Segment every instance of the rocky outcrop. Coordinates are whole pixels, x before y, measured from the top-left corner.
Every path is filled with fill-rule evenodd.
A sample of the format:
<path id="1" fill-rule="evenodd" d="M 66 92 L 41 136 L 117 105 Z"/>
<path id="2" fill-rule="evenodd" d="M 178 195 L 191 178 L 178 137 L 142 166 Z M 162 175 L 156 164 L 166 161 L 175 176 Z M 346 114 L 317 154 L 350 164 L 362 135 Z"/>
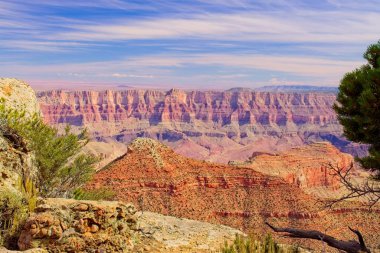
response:
<path id="1" fill-rule="evenodd" d="M 248 167 L 267 175 L 280 177 L 287 182 L 300 188 L 305 192 L 313 195 L 319 198 L 326 199 L 337 198 L 350 192 L 342 185 L 339 179 L 330 166 L 341 169 L 344 173 L 353 163 L 353 167 L 350 171 L 352 183 L 363 183 L 369 175 L 367 171 L 362 170 L 354 161 L 354 159 L 351 155 L 341 152 L 329 142 L 317 142 L 308 145 L 304 145 L 284 151 L 273 153 L 254 152 L 250 158 L 246 162 L 230 161 L 229 164 L 242 167 Z M 360 200 L 367 201 L 364 198 Z"/>
<path id="2" fill-rule="evenodd" d="M 378 217 L 377 211 L 372 211 L 367 213 L 359 211 L 357 202 L 345 203 L 335 209 L 325 211 L 323 203 L 311 195 L 305 194 L 301 186 L 293 182 L 289 183 L 279 177 L 270 176 L 256 171 L 251 168 L 216 164 L 208 162 L 194 160 L 177 154 L 171 149 L 151 139 L 138 138 L 129 145 L 127 153 L 98 172 L 87 187 L 91 188 L 108 187 L 118 193 L 117 198 L 126 201 L 133 202 L 139 209 L 175 216 L 201 220 L 217 224 L 222 224 L 238 228 L 246 232 L 251 232 L 262 234 L 269 232 L 263 221 L 272 220 L 284 225 L 296 225 L 300 227 L 323 230 L 327 227 L 334 227 L 332 234 L 337 233 L 348 225 L 359 227 L 364 231 L 369 241 L 374 242 L 379 239 L 375 231 L 379 230 L 378 223 L 374 222 Z M 320 185 L 318 177 L 302 183 Z M 301 242 L 305 246 L 313 246 L 305 242 Z M 347 233 L 345 237 L 350 238 L 351 234 Z M 285 243 L 291 242 L 278 238 Z M 345 213 L 339 210 L 350 210 Z M 313 175 L 312 171 L 307 175 Z M 319 177 L 319 173 L 314 173 Z"/>
<path id="3" fill-rule="evenodd" d="M 68 199 L 48 199 L 42 201 L 36 209 L 34 214 L 29 217 L 21 233 L 18 243 L 19 249 L 24 250 L 37 247 L 46 249 L 50 252 L 96 252 L 99 250 L 106 252 L 125 252 L 134 248 L 134 235 L 133 231 L 136 227 L 135 206 L 116 202 L 77 201 Z"/>
<path id="4" fill-rule="evenodd" d="M 318 142 L 311 144 L 298 147 L 275 154 L 265 154 L 256 153 L 246 162 L 241 165 L 245 167 L 249 167 L 266 174 L 283 178 L 288 182 L 302 188 L 325 187 L 333 190 L 337 189 L 341 186 L 339 180 L 329 167 L 330 164 L 346 170 L 354 160 L 352 156 L 348 154 L 340 152 L 339 150 L 328 142 Z"/>
<path id="5" fill-rule="evenodd" d="M 21 177 L 35 178 L 37 171 L 34 161 L 34 157 L 32 153 L 24 149 L 24 147 L 18 143 L 18 137 L 10 132 L 5 122 L 5 119 L 2 119 L 0 113 L 0 189 L 5 190 L 6 188 L 14 191 L 18 191 L 18 185 Z M 30 86 L 23 82 L 16 79 L 4 78 L 0 78 L 0 104 L 4 105 L 6 110 L 12 110 L 25 111 L 26 115 L 32 116 L 32 115 L 40 113 L 39 106 L 34 92 Z"/>
<path id="6" fill-rule="evenodd" d="M 114 201 L 89 201 L 66 199 L 41 199 L 34 213 L 29 218 L 24 226 L 18 241 L 19 248 L 23 250 L 30 249 L 26 252 L 152 252 L 160 253 L 181 252 L 208 252 L 219 249 L 226 242 L 231 242 L 237 234 L 245 235 L 240 231 L 226 226 L 214 225 L 203 222 L 166 216 L 149 212 L 137 213 L 133 205 Z"/>
<path id="7" fill-rule="evenodd" d="M 90 188 L 107 187 L 118 193 L 118 198 L 127 201 L 131 201 L 141 209 L 164 214 L 215 222 L 223 222 L 227 225 L 238 227 L 242 225 L 239 221 L 233 219 L 229 220 L 223 212 L 238 212 L 251 211 L 260 220 L 260 212 L 270 212 L 276 208 L 278 212 L 292 215 L 291 211 L 300 212 L 307 209 L 310 198 L 299 189 L 276 177 L 267 176 L 248 168 L 237 168 L 230 166 L 214 164 L 195 160 L 175 154 L 173 150 L 151 139 L 138 138 L 129 145 L 127 153 L 98 172 L 88 186 Z"/>
<path id="8" fill-rule="evenodd" d="M 335 93 L 301 92 L 284 93 L 274 92 L 260 92 L 247 89 L 234 89 L 226 91 L 185 91 L 174 89 L 167 92 L 154 90 L 134 90 L 120 91 L 49 91 L 37 93 L 45 120 L 50 124 L 56 125 L 69 124 L 79 127 L 86 126 L 97 140 L 103 140 L 110 137 L 120 142 L 128 143 L 137 137 L 146 137 L 153 138 L 166 143 L 182 154 L 195 158 L 226 163 L 230 160 L 246 160 L 253 151 L 277 151 L 286 149 L 313 141 L 328 140 L 343 151 L 356 155 L 362 155 L 366 153 L 366 147 L 352 145 L 342 137 L 342 129 L 337 120 L 332 106 L 335 101 Z"/>
<path id="9" fill-rule="evenodd" d="M 166 252 L 219 252 L 220 248 L 226 242 L 231 242 L 236 235 L 246 235 L 239 230 L 222 225 L 218 225 L 182 218 L 181 219 L 171 216 L 165 216 L 160 214 L 149 212 L 138 213 L 139 218 L 138 220 L 139 230 L 145 234 L 149 234 L 155 240 L 163 244 Z"/>
<path id="10" fill-rule="evenodd" d="M 5 107 L 10 108 L 17 110 L 21 110 L 25 111 L 28 115 L 32 115 L 36 113 L 40 115 L 40 108 L 35 94 L 32 88 L 28 84 L 23 81 L 17 79 L 11 78 L 0 78 L 0 101 L 4 99 Z"/>
<path id="11" fill-rule="evenodd" d="M 13 129 L 9 125 L 9 121 L 8 117 L 11 109 L 19 112 L 23 111 L 27 117 L 40 113 L 36 97 L 33 90 L 25 83 L 16 79 L 0 78 L 0 246 L 14 247 L 14 241 L 20 222 L 27 217 L 29 210 L 28 205 L 32 206 L 35 199 L 34 185 L 36 185 L 37 175 L 37 168 L 34 155 L 27 147 L 27 142 Z M 10 119 L 17 122 L 19 119 L 15 117 Z"/>

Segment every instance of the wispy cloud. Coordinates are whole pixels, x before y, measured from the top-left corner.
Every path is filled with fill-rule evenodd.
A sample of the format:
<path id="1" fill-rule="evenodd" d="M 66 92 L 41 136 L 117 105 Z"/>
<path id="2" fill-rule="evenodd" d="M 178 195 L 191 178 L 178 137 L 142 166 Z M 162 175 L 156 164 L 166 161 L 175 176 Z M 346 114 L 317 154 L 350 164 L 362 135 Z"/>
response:
<path id="1" fill-rule="evenodd" d="M 142 79 L 154 81 L 155 83 L 160 84 L 167 82 L 166 78 L 170 77 L 174 79 L 182 78 L 187 79 L 186 82 L 195 84 L 203 81 L 208 83 L 212 80 L 229 80 L 233 79 L 237 82 L 242 81 L 249 82 L 254 85 L 256 72 L 261 70 L 281 76 L 275 80 L 290 80 L 283 77 L 285 76 L 302 77 L 302 84 L 306 80 L 318 80 L 318 82 L 331 85 L 338 82 L 343 74 L 359 66 L 364 62 L 358 61 L 345 61 L 322 59 L 320 58 L 285 56 L 251 55 L 219 54 L 201 54 L 199 55 L 161 55 L 138 57 L 115 61 L 81 63 L 38 65 L 9 65 L 1 67 L 6 69 L 10 72 L 15 72 L 19 71 L 27 75 L 36 76 L 47 73 L 58 78 L 70 77 L 81 81 L 86 80 L 90 82 L 93 80 L 111 80 L 115 79 L 130 80 Z M 210 68 L 219 69 L 222 73 L 215 72 L 211 74 L 197 73 L 192 73 L 195 68 L 205 69 Z M 237 68 L 245 73 L 234 73 L 230 71 L 226 74 L 222 72 Z M 309 81 L 310 84 L 315 81 Z"/>
<path id="2" fill-rule="evenodd" d="M 130 74 L 118 73 L 115 73 L 111 74 L 111 77 L 120 78 L 153 78 L 156 76 L 150 75 L 140 75 Z"/>
<path id="3" fill-rule="evenodd" d="M 304 0 L 213 0 L 176 1 L 166 0 L 130 1 L 112 0 L 75 1 L 41 0 L 26 3 L 20 0 L 8 1 L 0 1 L 0 49 L 3 59 L 12 59 L 12 62 L 1 62 L 0 75 L 22 75 L 28 78 L 74 80 L 90 82 L 99 79 L 103 81 L 142 81 L 151 83 L 198 82 L 211 82 L 216 80 L 220 83 L 231 84 L 234 80 L 248 85 L 258 81 L 271 83 L 274 79 L 279 82 L 337 84 L 343 74 L 362 64 L 361 55 L 367 44 L 378 41 L 380 32 L 380 7 L 377 0 L 369 0 L 362 3 L 352 0 L 325 0 L 314 2 Z"/>
<path id="4" fill-rule="evenodd" d="M 73 30 L 53 34 L 45 39 L 96 41 L 105 41 L 147 39 L 176 39 L 180 38 L 234 41 L 246 41 L 291 42 L 315 42 L 332 43 L 374 41 L 380 33 L 380 28 L 377 24 L 380 19 L 380 13 L 368 13 L 364 15 L 352 12 L 348 13 L 332 12 L 321 13 L 313 11 L 298 13 L 268 13 L 242 12 L 230 14 L 219 14 L 197 15 L 186 18 L 158 18 L 139 21 L 123 20 L 113 20 L 107 24 L 103 22 L 91 25 L 77 25 Z"/>
<path id="5" fill-rule="evenodd" d="M 376 40 L 380 31 L 378 24 L 380 13 L 375 11 L 367 11 L 364 16 L 362 11 L 319 10 L 307 9 L 299 7 L 283 11 L 276 10 L 258 11 L 250 9 L 228 13 L 208 13 L 184 15 L 180 17 L 173 15 L 169 17 L 159 15 L 155 17 L 143 16 L 138 19 L 126 18 L 90 19 L 86 22 L 82 19 L 70 18 L 49 17 L 49 22 L 43 22 L 35 16 L 27 18 L 22 14 L 18 20 L 0 20 L 0 28 L 24 28 L 24 33 L 32 23 L 34 27 L 29 32 L 38 30 L 38 33 L 28 34 L 30 40 L 42 40 L 53 41 L 58 44 L 62 41 L 89 41 L 93 42 L 139 40 L 172 39 L 195 39 L 227 41 L 253 41 L 284 42 L 357 43 L 370 42 Z M 35 5 L 74 6 L 115 7 L 125 5 L 136 5 L 118 1 L 36 1 Z M 218 0 L 218 5 L 252 6 L 252 2 L 241 0 L 230 1 Z M 343 2 L 330 0 L 334 5 L 338 6 Z M 15 7 L 11 5 L 8 10 L 14 12 Z M 289 5 L 289 1 L 284 1 L 283 5 Z M 69 44 L 61 43 L 62 48 Z M 200 1 L 209 4 L 212 1 Z"/>

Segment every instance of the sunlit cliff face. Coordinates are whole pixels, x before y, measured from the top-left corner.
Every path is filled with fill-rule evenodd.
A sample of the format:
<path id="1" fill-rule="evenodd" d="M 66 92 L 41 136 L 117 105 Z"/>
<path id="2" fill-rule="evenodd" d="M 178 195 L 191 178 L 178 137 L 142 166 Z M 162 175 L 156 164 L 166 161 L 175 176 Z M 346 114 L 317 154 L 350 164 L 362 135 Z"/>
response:
<path id="1" fill-rule="evenodd" d="M 167 91 L 133 89 L 135 90 L 105 91 L 75 91 L 71 92 L 59 91 L 39 92 L 38 97 L 45 121 L 52 125 L 63 126 L 68 123 L 78 128 L 87 127 L 94 138 L 101 141 L 112 139 L 119 142 L 127 144 L 136 137 L 148 137 L 165 142 L 179 153 L 199 159 L 204 159 L 226 163 L 230 160 L 245 160 L 255 151 L 273 152 L 315 141 L 327 140 L 331 142 L 341 150 L 356 155 L 363 155 L 367 148 L 352 144 L 342 138 L 342 128 L 337 121 L 335 113 L 332 108 L 335 100 L 335 93 L 303 92 L 282 93 L 276 92 L 256 92 L 246 89 L 234 91 L 186 91 L 175 89 Z"/>

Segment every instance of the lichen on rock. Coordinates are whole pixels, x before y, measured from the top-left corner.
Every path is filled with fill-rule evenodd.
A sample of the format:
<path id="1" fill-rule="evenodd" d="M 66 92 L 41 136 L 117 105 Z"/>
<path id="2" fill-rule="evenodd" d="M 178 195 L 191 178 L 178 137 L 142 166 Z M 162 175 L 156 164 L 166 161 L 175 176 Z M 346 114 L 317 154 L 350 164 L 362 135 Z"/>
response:
<path id="1" fill-rule="evenodd" d="M 0 78 L 0 100 L 4 100 L 6 107 L 18 110 L 24 110 L 28 115 L 32 115 L 36 113 L 40 114 L 40 109 L 38 101 L 34 91 L 28 84 L 23 81 L 13 78 Z"/>
<path id="2" fill-rule="evenodd" d="M 21 250 L 36 248 L 44 248 L 51 252 L 99 252 L 99 250 L 105 252 L 130 252 L 134 247 L 135 242 L 138 236 L 135 231 L 136 225 L 135 209 L 133 205 L 120 202 L 96 201 L 81 201 L 69 199 L 41 199 L 38 204 L 34 214 L 29 217 L 23 229 L 19 238 L 18 245 Z"/>

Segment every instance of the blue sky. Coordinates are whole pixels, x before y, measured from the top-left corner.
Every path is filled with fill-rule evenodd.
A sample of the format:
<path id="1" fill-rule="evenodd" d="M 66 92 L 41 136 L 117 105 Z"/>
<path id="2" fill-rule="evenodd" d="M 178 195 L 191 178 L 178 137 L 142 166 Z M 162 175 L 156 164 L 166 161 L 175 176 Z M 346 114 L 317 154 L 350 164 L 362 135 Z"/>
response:
<path id="1" fill-rule="evenodd" d="M 362 55 L 368 45 L 380 39 L 380 0 L 323 0 L 319 1 L 305 0 L 194 0 L 190 1 L 146 0 L 123 1 L 119 0 L 62 0 L 0 1 L 0 76 L 24 79 L 36 86 L 41 85 L 54 88 L 59 86 L 106 85 L 124 84 L 139 87 L 217 88 L 222 89 L 233 87 L 256 87 L 265 85 L 298 84 L 329 86 L 337 86 L 343 74 L 363 64 Z"/>

